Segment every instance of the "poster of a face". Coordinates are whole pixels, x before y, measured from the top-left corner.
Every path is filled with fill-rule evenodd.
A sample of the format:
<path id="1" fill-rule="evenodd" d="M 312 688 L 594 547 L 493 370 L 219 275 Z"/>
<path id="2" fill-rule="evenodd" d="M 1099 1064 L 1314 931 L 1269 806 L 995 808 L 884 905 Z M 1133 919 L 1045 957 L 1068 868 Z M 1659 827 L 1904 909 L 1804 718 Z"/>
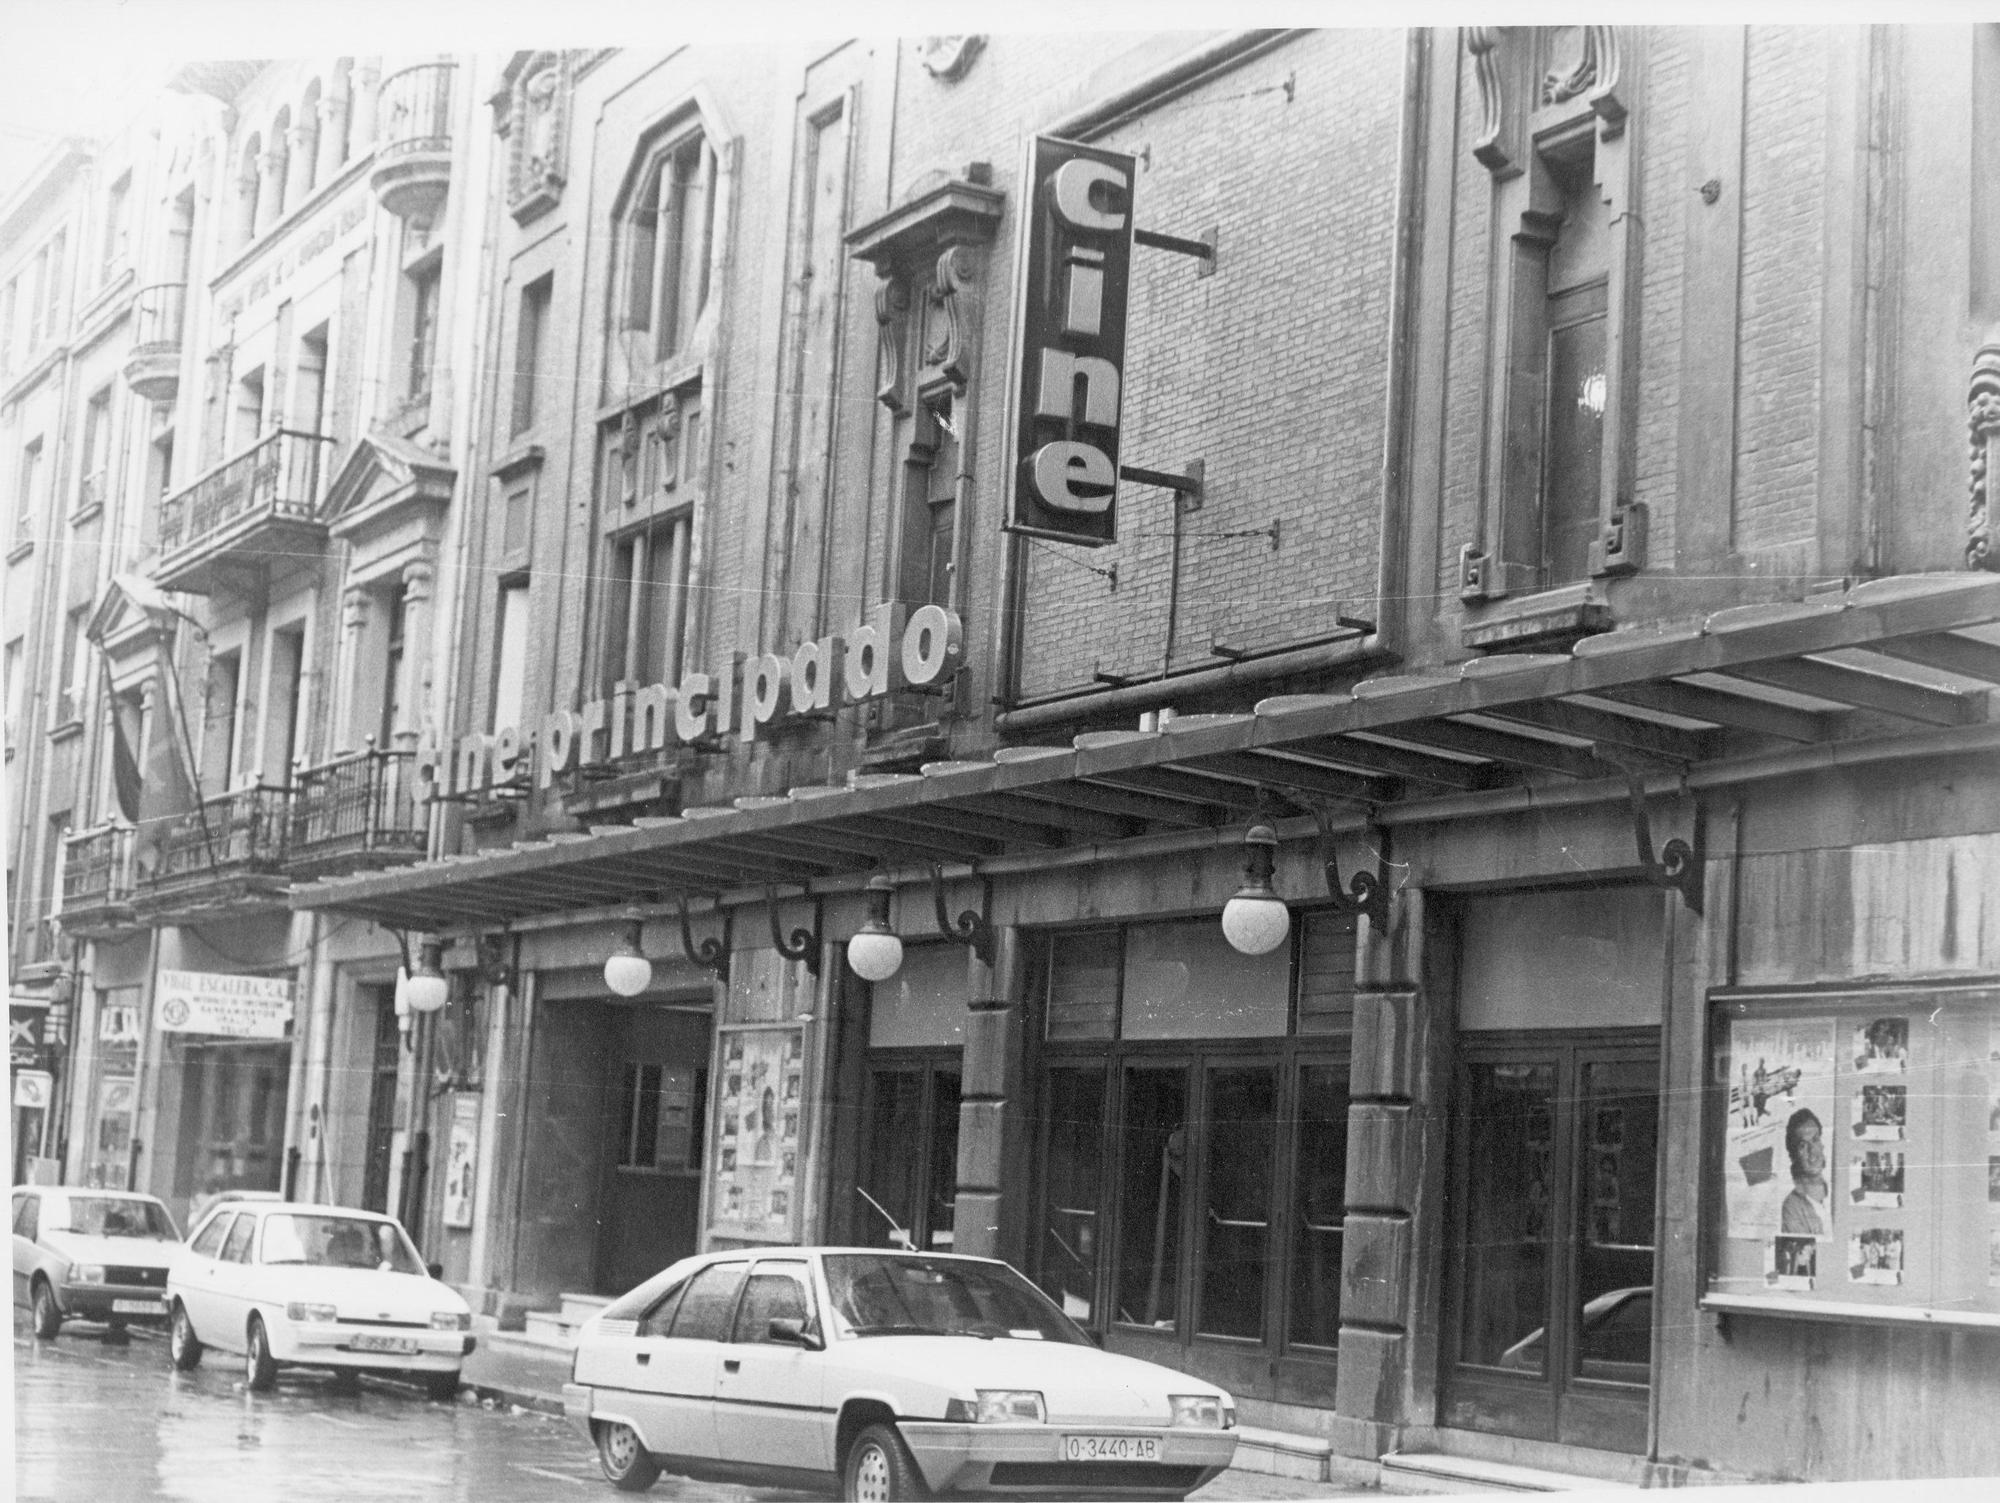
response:
<path id="1" fill-rule="evenodd" d="M 1909 1024 L 1908 1017 L 1877 1017 L 1856 1027 L 1853 1033 L 1852 1051 L 1855 1071 L 1864 1074 L 1902 1073 L 1907 1068 Z"/>
<path id="2" fill-rule="evenodd" d="M 1864 1284 L 1901 1285 L 1904 1257 L 1904 1234 L 1900 1228 L 1868 1228 L 1849 1237 L 1849 1270 L 1851 1281 Z"/>
<path id="3" fill-rule="evenodd" d="M 1854 1204 L 1863 1208 L 1890 1209 L 1901 1207 L 1903 1201 L 1905 1174 L 1904 1155 L 1900 1152 L 1870 1149 L 1849 1161 L 1849 1184 Z"/>
<path id="4" fill-rule="evenodd" d="M 1869 1083 L 1860 1085 L 1851 1096 L 1851 1120 L 1853 1137 L 1867 1141 L 1901 1141 L 1905 1134 L 1907 1107 L 1907 1087 L 1901 1084 L 1891 1085 Z"/>
<path id="5" fill-rule="evenodd" d="M 1762 1241 L 1776 1235 L 1815 1237 L 1831 1235 L 1828 1127 L 1834 1124 L 1837 1024 L 1830 1018 L 1783 1021 L 1735 1020 L 1730 1027 L 1728 1063 L 1729 1097 L 1725 1152 L 1725 1198 L 1728 1235 Z"/>
<path id="6" fill-rule="evenodd" d="M 797 1103 L 785 1103 L 787 1061 L 800 1053 L 798 1028 L 754 1028 L 730 1033 L 723 1048 L 728 1085 L 717 1114 L 719 1143 L 710 1203 L 711 1229 L 724 1235 L 787 1239 L 795 1237 L 794 1198 L 787 1186 L 796 1174 L 799 1122 Z"/>

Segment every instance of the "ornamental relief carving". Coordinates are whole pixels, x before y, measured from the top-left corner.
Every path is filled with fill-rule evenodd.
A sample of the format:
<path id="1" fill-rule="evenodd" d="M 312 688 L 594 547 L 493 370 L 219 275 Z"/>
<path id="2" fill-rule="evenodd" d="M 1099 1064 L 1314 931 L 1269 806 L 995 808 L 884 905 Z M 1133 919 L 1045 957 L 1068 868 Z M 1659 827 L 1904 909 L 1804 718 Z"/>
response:
<path id="1" fill-rule="evenodd" d="M 504 101 L 501 129 L 509 136 L 508 207 L 522 223 L 550 208 L 558 201 L 566 179 L 566 153 L 572 76 L 571 57 L 564 53 L 538 53 L 528 58 L 515 73 Z"/>
<path id="2" fill-rule="evenodd" d="M 2000 479 L 2000 324 L 1991 329 L 1975 356 L 1968 391 L 1969 488 L 1968 535 L 1965 557 L 1969 568 L 2000 571 L 2000 537 L 1996 537 L 1996 479 Z"/>
<path id="3" fill-rule="evenodd" d="M 985 45 L 986 36 L 978 34 L 957 34 L 924 37 L 917 45 L 917 56 L 925 71 L 933 77 L 945 82 L 955 82 L 967 73 Z"/>

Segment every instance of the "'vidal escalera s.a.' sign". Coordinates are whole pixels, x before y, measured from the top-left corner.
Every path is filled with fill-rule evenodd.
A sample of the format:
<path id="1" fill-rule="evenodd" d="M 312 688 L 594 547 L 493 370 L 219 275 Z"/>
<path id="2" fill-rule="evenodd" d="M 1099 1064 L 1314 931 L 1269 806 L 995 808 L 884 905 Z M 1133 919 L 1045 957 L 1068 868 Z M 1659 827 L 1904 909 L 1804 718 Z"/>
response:
<path id="1" fill-rule="evenodd" d="M 539 786 L 549 787 L 558 774 L 580 766 L 603 765 L 689 743 L 711 748 L 723 737 L 752 742 L 760 727 L 801 715 L 825 715 L 845 704 L 873 700 L 901 690 L 940 687 L 964 662 L 962 627 L 958 614 L 933 603 L 908 612 L 899 604 L 884 602 L 848 632 L 804 641 L 789 655 L 770 653 L 735 660 L 710 672 L 687 672 L 677 684 L 619 684 L 611 696 L 544 716 L 538 733 L 510 725 L 490 735 L 472 733 L 447 746 L 426 735 L 417 748 L 415 800 L 421 804 L 440 797 L 472 795 L 514 776 L 531 746 L 539 745 L 535 766 Z"/>
<path id="2" fill-rule="evenodd" d="M 1008 527 L 1022 533 L 1093 546 L 1114 541 L 1127 306 L 1133 238 L 1133 190 L 1136 162 L 1130 155 L 1039 137 L 1030 146 L 1020 267 L 1021 308 Z"/>

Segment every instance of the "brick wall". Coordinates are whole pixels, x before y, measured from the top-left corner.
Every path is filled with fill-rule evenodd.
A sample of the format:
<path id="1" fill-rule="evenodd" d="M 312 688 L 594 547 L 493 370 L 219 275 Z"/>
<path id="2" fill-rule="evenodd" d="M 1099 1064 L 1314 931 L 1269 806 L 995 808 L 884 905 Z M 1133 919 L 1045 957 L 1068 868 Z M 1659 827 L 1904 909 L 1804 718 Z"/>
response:
<path id="1" fill-rule="evenodd" d="M 1141 248 L 1136 252 L 1127 351 L 1122 462 L 1171 471 L 1198 456 L 1206 462 L 1206 502 L 1186 519 L 1173 667 L 1219 664 L 1210 640 L 1260 652 L 1333 634 L 1336 614 L 1374 615 L 1403 50 L 1400 32 L 1320 34 L 1262 55 L 1117 127 L 1102 144 L 1144 155 L 1135 194 L 1140 225 L 1192 237 L 1218 227 L 1218 271 L 1202 279 L 1191 259 Z M 1166 662 L 1173 501 L 1166 491 L 1121 486 L 1119 543 L 1093 552 L 1052 545 L 1027 549 L 1023 692 L 1030 696 L 1090 684 L 1093 670 L 1151 676 Z M 1118 567 L 1117 590 L 1077 566 Z M 1211 536 L 1266 528 L 1277 519 L 1281 538 Z"/>

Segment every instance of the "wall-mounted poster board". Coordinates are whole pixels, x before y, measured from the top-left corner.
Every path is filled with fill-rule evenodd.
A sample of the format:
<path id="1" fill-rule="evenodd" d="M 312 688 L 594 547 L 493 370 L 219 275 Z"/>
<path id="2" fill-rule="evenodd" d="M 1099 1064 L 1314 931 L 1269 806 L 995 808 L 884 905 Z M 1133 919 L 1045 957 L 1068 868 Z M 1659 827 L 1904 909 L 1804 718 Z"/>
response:
<path id="1" fill-rule="evenodd" d="M 1936 1324 L 2000 1325 L 2000 985 L 1990 983 L 1720 991 L 1712 994 L 1708 1186 L 1709 1252 L 1705 1307 Z"/>

